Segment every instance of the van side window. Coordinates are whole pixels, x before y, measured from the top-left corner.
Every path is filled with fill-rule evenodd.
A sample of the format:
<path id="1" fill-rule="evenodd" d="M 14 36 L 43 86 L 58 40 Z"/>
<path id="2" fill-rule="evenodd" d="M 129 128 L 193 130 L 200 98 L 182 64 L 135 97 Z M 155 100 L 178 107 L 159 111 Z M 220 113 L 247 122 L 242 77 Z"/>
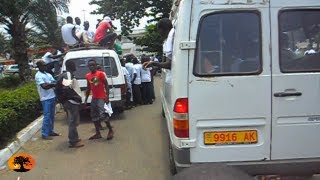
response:
<path id="1" fill-rule="evenodd" d="M 116 64 L 115 59 L 111 57 L 95 57 L 96 63 L 102 66 L 100 67 L 104 67 L 103 69 L 107 76 L 109 77 L 114 76 L 112 77 L 117 77 L 119 74 Z M 93 58 L 80 58 L 76 59 L 71 59 L 68 61 L 73 61 L 75 64 L 77 69 L 75 73 L 74 74 L 77 79 L 85 79 L 87 73 L 91 72 L 90 71 L 88 67 L 88 61 Z"/>
<path id="2" fill-rule="evenodd" d="M 279 12 L 279 50 L 280 68 L 283 73 L 304 72 L 315 72 L 320 71 L 320 52 L 319 48 L 320 40 L 320 10 L 287 10 Z"/>
<path id="3" fill-rule="evenodd" d="M 199 76 L 225 75 L 246 74 L 244 75 L 253 74 L 258 74 L 262 71 L 261 62 L 261 33 L 260 14 L 256 11 L 240 11 L 235 12 L 227 12 L 210 14 L 203 17 L 200 22 L 198 31 L 197 44 L 194 67 L 194 75 Z"/>

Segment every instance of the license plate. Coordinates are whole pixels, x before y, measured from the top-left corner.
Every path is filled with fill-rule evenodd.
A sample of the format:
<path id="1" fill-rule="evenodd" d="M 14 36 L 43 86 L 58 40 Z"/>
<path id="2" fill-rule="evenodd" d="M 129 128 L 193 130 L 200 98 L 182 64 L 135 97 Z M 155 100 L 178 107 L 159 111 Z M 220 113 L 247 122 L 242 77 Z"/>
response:
<path id="1" fill-rule="evenodd" d="M 257 130 L 247 130 L 245 131 L 222 131 L 208 132 L 204 132 L 204 144 L 207 145 L 223 145 L 242 144 L 254 144 L 258 142 Z"/>

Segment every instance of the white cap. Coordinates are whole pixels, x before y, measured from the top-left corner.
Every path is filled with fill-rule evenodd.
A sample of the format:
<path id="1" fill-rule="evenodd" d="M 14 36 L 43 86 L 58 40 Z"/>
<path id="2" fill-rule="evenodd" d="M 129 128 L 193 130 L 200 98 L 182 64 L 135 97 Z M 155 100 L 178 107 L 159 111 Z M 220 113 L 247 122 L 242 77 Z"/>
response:
<path id="1" fill-rule="evenodd" d="M 104 20 L 108 21 L 106 22 L 111 22 L 111 18 L 108 16 L 104 17 Z"/>

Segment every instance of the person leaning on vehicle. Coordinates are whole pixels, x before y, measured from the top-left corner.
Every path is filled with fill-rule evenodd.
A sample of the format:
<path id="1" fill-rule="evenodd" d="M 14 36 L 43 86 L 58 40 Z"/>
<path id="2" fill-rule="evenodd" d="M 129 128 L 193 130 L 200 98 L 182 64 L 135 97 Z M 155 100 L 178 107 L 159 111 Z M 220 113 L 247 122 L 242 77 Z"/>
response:
<path id="1" fill-rule="evenodd" d="M 158 31 L 163 39 L 164 39 L 163 47 L 163 51 L 164 57 L 162 62 L 152 61 L 147 62 L 143 63 L 143 67 L 144 69 L 152 66 L 155 66 L 160 68 L 171 69 L 171 65 L 173 48 L 173 44 L 174 30 L 171 20 L 168 18 L 162 18 L 158 23 L 157 27 Z"/>

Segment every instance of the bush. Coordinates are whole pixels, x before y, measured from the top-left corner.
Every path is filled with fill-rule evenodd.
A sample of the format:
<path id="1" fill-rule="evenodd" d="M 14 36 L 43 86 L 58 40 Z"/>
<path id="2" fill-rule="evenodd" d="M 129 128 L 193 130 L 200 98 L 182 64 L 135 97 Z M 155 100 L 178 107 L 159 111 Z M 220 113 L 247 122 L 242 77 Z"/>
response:
<path id="1" fill-rule="evenodd" d="M 18 120 L 18 116 L 16 112 L 14 110 L 10 109 L 6 109 L 0 108 L 0 145 L 1 149 L 5 146 L 7 141 L 11 139 L 17 131 Z"/>
<path id="2" fill-rule="evenodd" d="M 20 80 L 19 76 L 10 75 L 12 76 L 7 76 L 2 78 L 1 80 L 0 78 L 0 88 L 11 88 L 18 87 L 21 83 L 21 78 Z"/>
<path id="3" fill-rule="evenodd" d="M 8 109 L 12 110 L 16 113 L 16 117 L 17 117 L 16 123 L 10 123 L 10 128 L 14 134 L 25 127 L 36 118 L 40 115 L 41 107 L 40 101 L 35 82 L 30 82 L 25 84 L 24 84 L 14 90 L 1 92 L 0 95 L 0 109 Z M 11 122 L 11 116 L 7 121 Z M 2 128 L 1 126 L 0 129 Z"/>

